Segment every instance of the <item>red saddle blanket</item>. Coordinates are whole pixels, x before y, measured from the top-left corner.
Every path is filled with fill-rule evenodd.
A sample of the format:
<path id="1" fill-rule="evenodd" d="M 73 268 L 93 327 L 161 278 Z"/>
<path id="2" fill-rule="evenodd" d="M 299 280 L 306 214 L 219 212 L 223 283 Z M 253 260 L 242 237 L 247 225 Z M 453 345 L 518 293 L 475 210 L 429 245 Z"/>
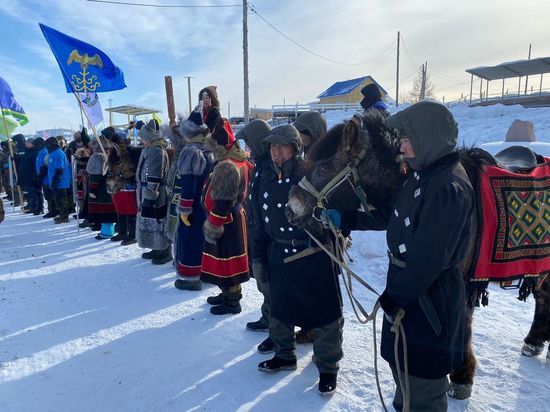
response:
<path id="1" fill-rule="evenodd" d="M 527 174 L 512 173 L 494 166 L 485 166 L 480 174 L 479 196 L 481 196 L 481 239 L 473 273 L 472 281 L 497 281 L 512 280 L 530 276 L 537 276 L 541 273 L 550 271 L 550 158 L 545 158 L 546 162 L 539 165 Z"/>

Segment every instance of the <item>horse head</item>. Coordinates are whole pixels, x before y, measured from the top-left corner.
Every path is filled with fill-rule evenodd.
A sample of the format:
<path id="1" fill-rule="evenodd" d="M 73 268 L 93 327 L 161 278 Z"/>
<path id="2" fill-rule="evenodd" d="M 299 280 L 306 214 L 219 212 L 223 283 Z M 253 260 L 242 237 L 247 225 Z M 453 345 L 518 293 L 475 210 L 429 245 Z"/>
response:
<path id="1" fill-rule="evenodd" d="M 320 214 L 323 209 L 336 209 L 342 212 L 356 210 L 360 207 L 377 208 L 386 204 L 402 181 L 403 175 L 403 159 L 399 149 L 399 139 L 394 130 L 386 126 L 384 117 L 377 111 L 372 111 L 363 116 L 357 115 L 347 122 L 339 124 L 330 129 L 325 137 L 318 140 L 310 150 L 304 171 L 305 175 L 299 185 L 291 188 L 286 214 L 290 222 L 301 227 L 310 226 L 315 220 L 320 218 Z"/>

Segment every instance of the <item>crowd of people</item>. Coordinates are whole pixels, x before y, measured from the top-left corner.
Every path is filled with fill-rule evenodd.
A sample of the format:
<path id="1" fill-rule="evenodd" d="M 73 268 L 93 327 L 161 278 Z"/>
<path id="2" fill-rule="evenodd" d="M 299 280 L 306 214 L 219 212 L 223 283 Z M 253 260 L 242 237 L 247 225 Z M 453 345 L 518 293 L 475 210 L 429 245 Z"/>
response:
<path id="1" fill-rule="evenodd" d="M 242 284 L 253 276 L 263 297 L 260 319 L 248 323 L 246 329 L 270 333 L 258 346 L 259 353 L 274 353 L 274 357 L 258 364 L 259 371 L 272 372 L 297 369 L 295 344 L 313 342 L 313 360 L 319 371 L 318 391 L 322 395 L 330 395 L 336 390 L 344 324 L 338 269 L 326 254 L 312 249 L 312 241 L 302 228 L 290 224 L 284 213 L 290 189 L 301 177 L 301 166 L 311 146 L 328 132 L 323 116 L 314 111 L 301 114 L 293 123 L 272 127 L 264 120 L 253 120 L 235 135 L 228 121 L 222 117 L 216 86 L 207 86 L 200 91 L 197 105 L 188 118 L 163 127 L 154 119 L 147 122 L 132 122 L 124 132 L 107 126 L 98 138 L 89 139 L 86 128 L 74 134 L 74 141 L 67 145 L 63 138 L 26 139 L 21 134 L 13 137 L 17 183 L 26 201 L 25 213 L 42 214 L 45 197 L 47 204 L 46 218 L 53 218 L 56 224 L 67 223 L 76 206 L 81 227 L 90 227 L 98 240 L 120 241 L 123 246 L 136 243 L 142 248 L 151 249 L 140 256 L 157 264 L 173 263 L 176 273 L 175 288 L 185 291 L 200 291 L 203 281 L 218 286 L 220 293 L 206 299 L 214 316 L 241 313 Z M 402 152 L 414 171 L 428 170 L 433 188 L 423 189 L 434 193 L 429 209 L 471 201 L 471 188 L 458 166 L 455 153 L 456 133 L 450 112 L 443 107 L 408 110 L 405 114 L 390 116 L 387 122 L 402 134 Z M 445 243 L 448 261 L 437 260 L 422 280 L 413 279 L 414 269 L 404 269 L 394 262 L 390 264 L 388 284 L 380 303 L 386 313 L 382 352 L 392 367 L 396 383 L 398 372 L 387 354 L 391 322 L 400 307 L 413 307 L 413 316 L 422 316 L 414 301 L 426 284 L 438 278 L 442 289 L 463 287 L 455 270 L 456 262 L 463 254 L 465 233 L 459 233 L 452 244 Z M 394 211 L 378 216 L 376 223 L 362 215 L 342 216 L 336 211 L 328 211 L 322 218 L 348 230 L 388 228 L 389 249 L 397 256 L 404 256 L 403 248 L 416 234 L 437 232 L 433 225 L 453 225 L 464 229 L 467 213 L 452 213 L 452 223 L 443 217 L 429 227 L 403 225 L 395 216 L 402 212 L 417 215 L 409 200 L 417 197 L 420 182 L 416 171 L 397 196 Z M 446 375 L 455 364 L 458 348 L 440 348 L 436 351 L 438 367 L 423 368 L 432 362 L 421 330 L 412 337 L 413 347 L 423 365 L 411 369 L 411 405 L 424 410 L 445 410 Z M 386 118 L 389 114 L 377 86 L 373 84 L 362 88 L 364 111 L 379 110 Z M 444 312 L 451 307 L 448 321 L 458 324 L 462 315 L 456 304 L 461 294 L 451 293 L 436 302 Z M 9 199 L 17 203 L 21 202 L 7 180 L 8 146 L 3 143 L 2 182 Z M 131 145 L 127 135 L 139 130 L 140 146 Z M 430 126 L 438 116 L 444 118 L 438 130 L 429 133 Z M 393 405 L 398 409 L 404 405 L 399 386 Z M 421 134 L 412 128 L 418 115 L 423 116 Z M 327 233 L 322 241 L 329 245 L 333 239 Z M 245 152 L 238 141 L 244 141 L 249 151 Z M 451 199 L 440 197 L 445 192 Z"/>

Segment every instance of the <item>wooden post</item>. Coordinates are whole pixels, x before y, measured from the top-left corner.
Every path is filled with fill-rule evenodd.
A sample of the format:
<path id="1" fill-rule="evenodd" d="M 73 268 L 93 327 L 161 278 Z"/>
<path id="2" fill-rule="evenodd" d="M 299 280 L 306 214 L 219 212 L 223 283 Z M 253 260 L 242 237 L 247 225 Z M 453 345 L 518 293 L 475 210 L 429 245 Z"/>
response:
<path id="1" fill-rule="evenodd" d="M 489 85 L 490 81 L 488 80 L 487 79 L 486 90 L 486 102 L 488 101 L 489 93 Z"/>
<path id="2" fill-rule="evenodd" d="M 529 76 L 526 76 L 525 83 L 525 89 L 524 93 L 526 96 L 528 87 L 528 82 Z M 529 45 L 528 60 L 530 60 L 531 56 L 531 52 L 532 46 L 530 43 Z"/>
<path id="3" fill-rule="evenodd" d="M 471 106 L 472 102 L 473 85 L 473 74 L 471 74 L 471 84 L 470 91 L 469 106 Z"/>
<path id="4" fill-rule="evenodd" d="M 400 33 L 398 30 L 397 37 L 397 54 L 396 75 L 396 96 L 395 100 L 397 108 L 399 104 L 399 68 L 400 48 Z"/>
<path id="5" fill-rule="evenodd" d="M 539 91 L 539 95 L 543 94 L 542 93 L 543 77 L 543 72 L 541 72 L 540 82 Z"/>
<path id="6" fill-rule="evenodd" d="M 173 127 L 176 123 L 176 117 L 174 99 L 172 80 L 172 76 L 165 76 L 165 87 L 167 103 L 167 107 L 169 122 L 170 127 Z"/>
<path id="7" fill-rule="evenodd" d="M 504 94 L 505 84 L 505 80 L 503 77 L 502 82 L 502 88 L 501 99 L 504 99 Z"/>
<path id="8" fill-rule="evenodd" d="M 189 111 L 189 115 L 191 115 L 192 111 L 192 107 L 191 88 L 191 81 L 190 83 L 191 77 L 189 76 L 185 76 L 186 80 L 187 78 L 188 86 L 188 101 Z"/>
<path id="9" fill-rule="evenodd" d="M 247 0 L 243 0 L 243 75 L 244 97 L 244 125 L 248 124 L 249 120 L 249 93 L 248 52 L 248 39 L 247 16 L 248 7 L 247 4 Z"/>
<path id="10" fill-rule="evenodd" d="M 483 91 L 482 93 L 483 78 L 480 78 L 480 88 L 479 92 L 480 100 L 480 104 L 482 101 L 482 97 Z"/>

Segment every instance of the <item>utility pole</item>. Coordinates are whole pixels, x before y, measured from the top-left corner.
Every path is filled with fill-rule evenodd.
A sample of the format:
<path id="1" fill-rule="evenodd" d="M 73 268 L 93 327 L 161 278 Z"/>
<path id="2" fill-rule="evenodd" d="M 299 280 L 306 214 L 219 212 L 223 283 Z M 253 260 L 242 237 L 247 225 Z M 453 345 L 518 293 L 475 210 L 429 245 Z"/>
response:
<path id="1" fill-rule="evenodd" d="M 243 0 L 243 74 L 244 96 L 244 120 L 245 126 L 249 121 L 249 89 L 248 66 L 248 36 L 247 17 L 247 13 L 248 9 L 247 0 Z"/>
<path id="2" fill-rule="evenodd" d="M 529 76 L 526 76 L 525 85 L 525 89 L 524 94 L 527 94 L 528 84 L 528 82 Z M 530 43 L 529 45 L 528 60 L 532 59 L 531 58 L 531 50 L 532 46 Z"/>
<path id="3" fill-rule="evenodd" d="M 109 126 L 112 126 L 112 111 L 109 111 Z M 109 108 L 112 108 L 112 98 L 109 98 L 108 100 L 109 104 Z"/>
<path id="4" fill-rule="evenodd" d="M 187 79 L 188 87 L 188 99 L 189 111 L 189 115 L 190 115 L 192 111 L 192 107 L 191 88 L 191 76 L 183 76 Z"/>
<path id="5" fill-rule="evenodd" d="M 426 70 L 427 62 L 424 64 L 423 64 L 421 68 L 422 72 L 421 82 L 420 97 L 419 101 L 421 101 L 425 99 L 426 81 Z"/>
<path id="6" fill-rule="evenodd" d="M 399 67 L 400 47 L 400 33 L 398 30 L 397 37 L 397 55 L 396 76 L 396 96 L 395 100 L 396 106 L 397 108 L 399 104 Z"/>

